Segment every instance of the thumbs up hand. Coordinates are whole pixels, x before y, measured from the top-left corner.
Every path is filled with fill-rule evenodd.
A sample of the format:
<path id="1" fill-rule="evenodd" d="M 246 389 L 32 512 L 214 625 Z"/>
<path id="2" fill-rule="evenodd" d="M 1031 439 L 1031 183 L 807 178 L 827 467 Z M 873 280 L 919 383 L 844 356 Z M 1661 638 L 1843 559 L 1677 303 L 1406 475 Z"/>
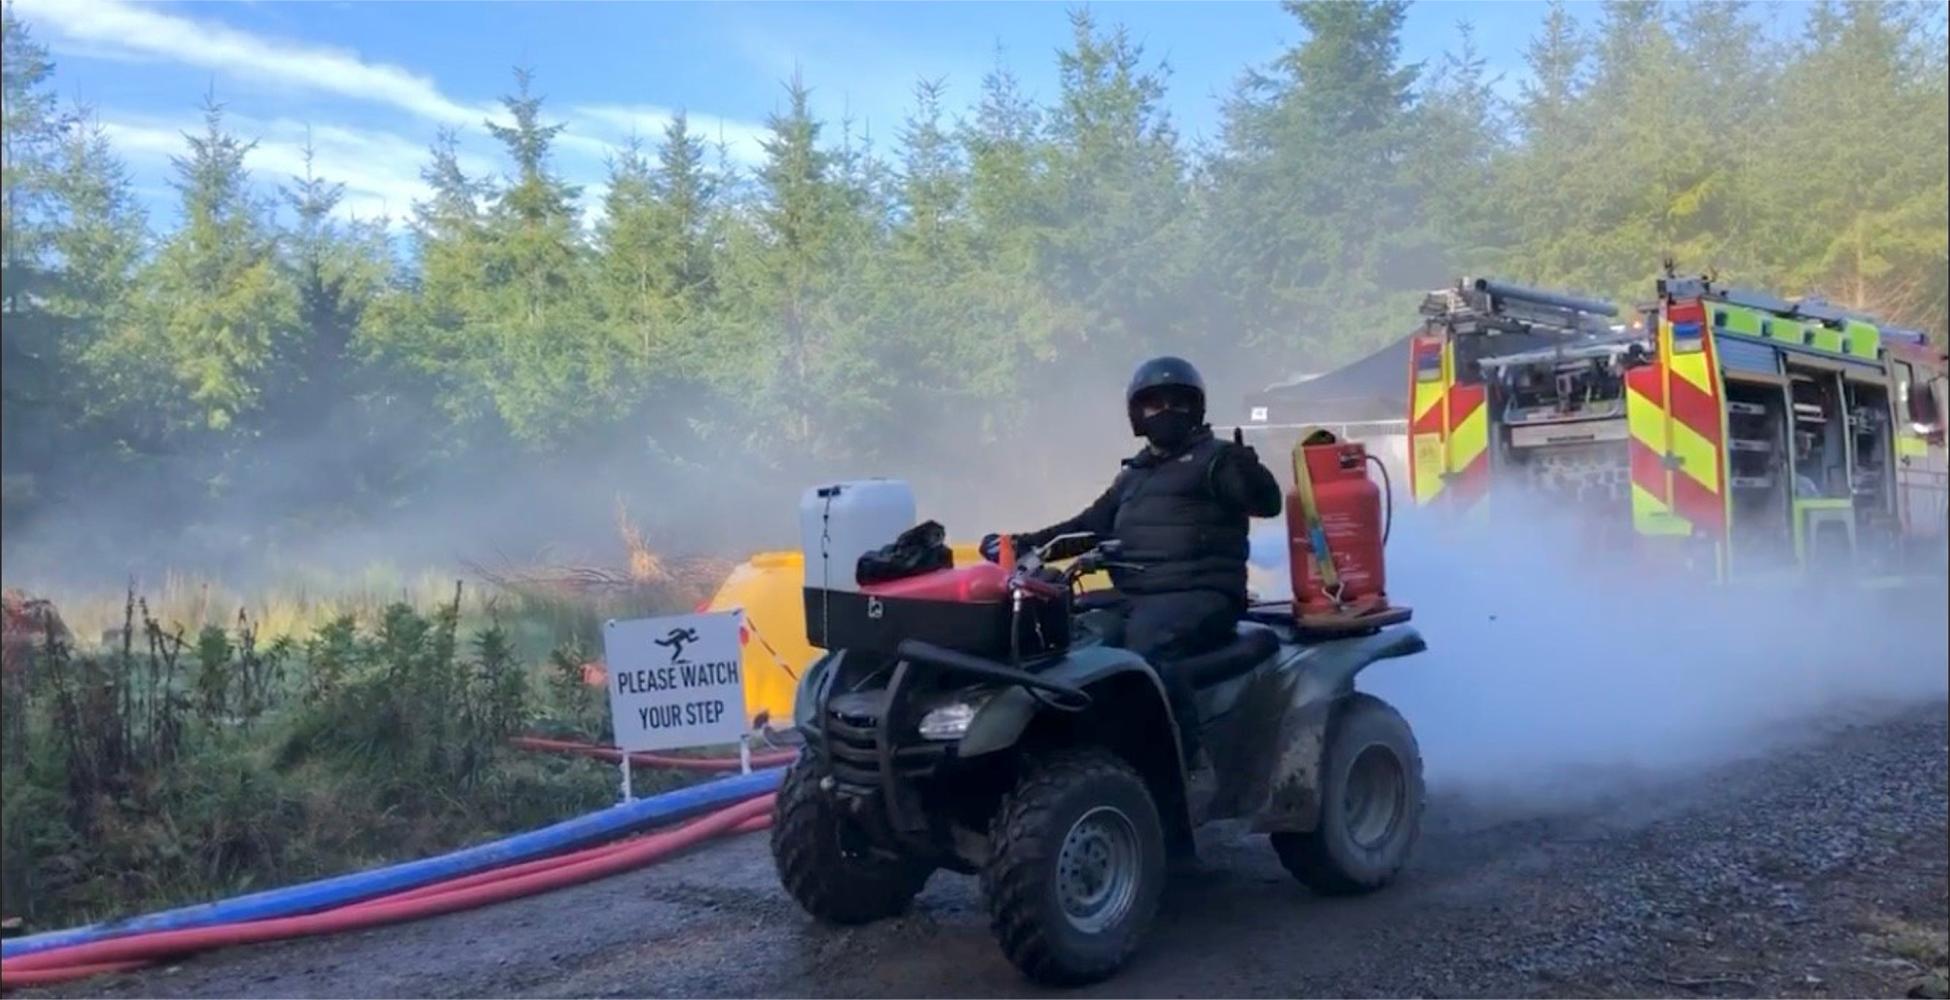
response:
<path id="1" fill-rule="evenodd" d="M 1243 431 L 1241 427 L 1235 426 L 1232 443 L 1233 459 L 1248 467 L 1259 464 L 1259 457 L 1255 449 L 1244 442 Z"/>

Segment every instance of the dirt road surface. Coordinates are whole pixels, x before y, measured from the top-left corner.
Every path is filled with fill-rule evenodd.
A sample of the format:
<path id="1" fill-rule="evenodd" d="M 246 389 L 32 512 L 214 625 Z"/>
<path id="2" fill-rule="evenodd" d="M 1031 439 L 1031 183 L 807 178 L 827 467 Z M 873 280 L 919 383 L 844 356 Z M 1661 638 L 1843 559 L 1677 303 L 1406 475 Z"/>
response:
<path id="1" fill-rule="evenodd" d="M 1175 876 L 1148 948 L 1125 974 L 1080 996 L 1407 996 L 1662 995 L 1904 996 L 1939 963 L 1946 924 L 1946 704 L 1940 701 L 1879 709 L 1794 735 L 1765 754 L 1683 774 L 1587 784 L 1575 809 L 1486 791 L 1433 790 L 1425 837 L 1403 881 L 1382 894 L 1348 901 L 1314 898 L 1282 872 L 1263 840 L 1226 827 L 1205 831 L 1198 867 Z M 692 854 L 655 869 L 488 909 L 358 934 L 207 954 L 158 971 L 75 984 L 76 996 L 1036 996 L 993 946 L 972 880 L 938 873 L 906 918 L 844 931 L 814 925 L 781 894 L 762 833 Z"/>

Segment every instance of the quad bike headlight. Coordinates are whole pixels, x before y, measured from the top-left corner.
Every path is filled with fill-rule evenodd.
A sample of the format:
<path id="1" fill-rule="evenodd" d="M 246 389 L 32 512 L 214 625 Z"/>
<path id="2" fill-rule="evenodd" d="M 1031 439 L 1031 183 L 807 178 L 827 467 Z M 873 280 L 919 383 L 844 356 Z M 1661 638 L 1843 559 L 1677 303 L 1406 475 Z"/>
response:
<path id="1" fill-rule="evenodd" d="M 930 740 L 956 740 L 965 735 L 973 719 L 990 697 L 989 692 L 977 695 L 961 697 L 937 706 L 926 713 L 919 722 L 918 731 L 922 738 Z"/>

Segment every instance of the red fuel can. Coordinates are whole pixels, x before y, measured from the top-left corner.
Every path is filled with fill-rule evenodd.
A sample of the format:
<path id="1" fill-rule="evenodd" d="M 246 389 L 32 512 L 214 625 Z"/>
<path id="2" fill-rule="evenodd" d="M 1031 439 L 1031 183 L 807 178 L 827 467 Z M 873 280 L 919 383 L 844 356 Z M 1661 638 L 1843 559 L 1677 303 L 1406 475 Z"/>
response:
<path id="1" fill-rule="evenodd" d="M 1380 488 L 1367 474 L 1368 456 L 1362 443 L 1339 441 L 1320 431 L 1295 448 L 1295 488 L 1286 500 L 1295 614 L 1303 623 L 1345 621 L 1386 611 L 1383 513 Z M 1316 562 L 1315 546 L 1323 539 L 1338 578 L 1339 593 L 1333 593 L 1323 581 Z M 1319 515 L 1319 537 L 1313 532 L 1304 506 L 1302 467 Z"/>

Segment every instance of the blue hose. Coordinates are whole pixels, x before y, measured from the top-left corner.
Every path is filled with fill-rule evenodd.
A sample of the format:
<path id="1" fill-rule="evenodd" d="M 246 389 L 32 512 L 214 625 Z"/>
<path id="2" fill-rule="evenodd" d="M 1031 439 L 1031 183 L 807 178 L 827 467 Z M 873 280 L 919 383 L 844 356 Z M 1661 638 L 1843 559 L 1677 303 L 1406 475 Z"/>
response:
<path id="1" fill-rule="evenodd" d="M 776 790 L 785 769 L 775 768 L 710 781 L 618 805 L 547 827 L 429 858 L 132 918 L 0 941 L 0 957 L 10 958 L 67 946 L 147 932 L 184 929 L 289 916 L 325 910 L 392 893 L 549 856 L 612 839 L 642 829 L 672 823 Z"/>

